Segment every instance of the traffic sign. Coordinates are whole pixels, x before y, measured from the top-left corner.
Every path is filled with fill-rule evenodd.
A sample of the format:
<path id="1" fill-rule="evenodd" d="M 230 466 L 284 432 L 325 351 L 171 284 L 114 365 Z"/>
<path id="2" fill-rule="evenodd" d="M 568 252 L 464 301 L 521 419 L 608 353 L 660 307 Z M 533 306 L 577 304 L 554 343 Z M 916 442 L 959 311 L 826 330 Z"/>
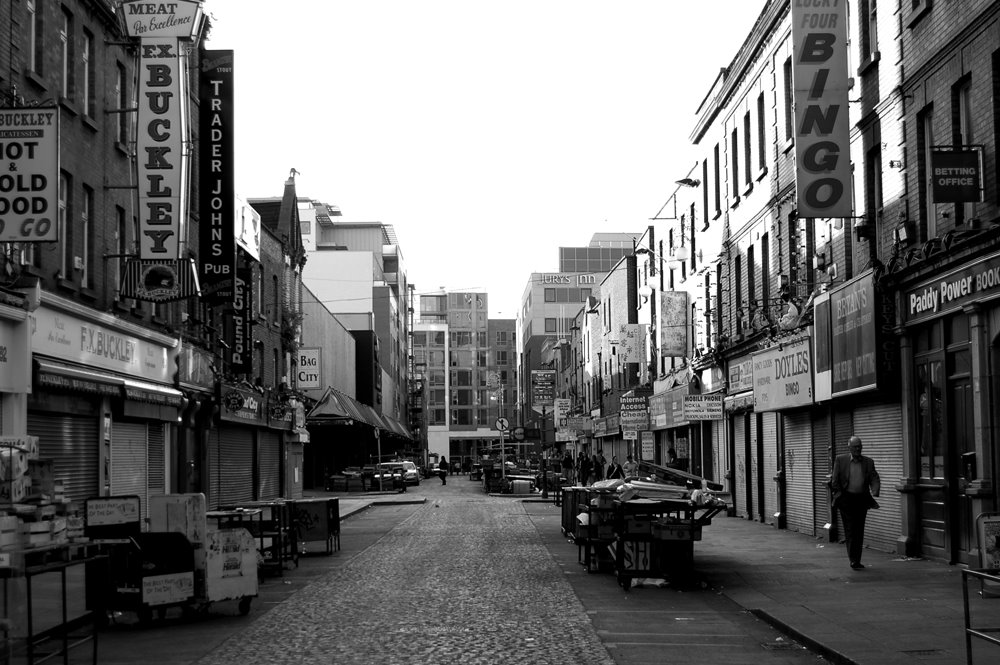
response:
<path id="1" fill-rule="evenodd" d="M 509 422 L 507 418 L 499 417 L 495 423 L 496 429 L 500 430 L 501 432 L 509 430 Z"/>

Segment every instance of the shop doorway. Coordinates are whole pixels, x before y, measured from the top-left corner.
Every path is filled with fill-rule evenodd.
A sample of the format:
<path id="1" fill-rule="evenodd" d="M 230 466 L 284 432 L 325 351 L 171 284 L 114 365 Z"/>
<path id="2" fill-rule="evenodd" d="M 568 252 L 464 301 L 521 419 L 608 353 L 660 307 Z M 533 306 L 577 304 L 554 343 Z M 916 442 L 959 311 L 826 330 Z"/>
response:
<path id="1" fill-rule="evenodd" d="M 945 320 L 944 326 L 939 322 L 932 323 L 925 334 L 917 336 L 918 346 L 915 367 L 916 431 L 917 455 L 920 465 L 920 479 L 917 486 L 919 500 L 921 552 L 926 556 L 960 564 L 968 564 L 970 550 L 975 549 L 975 530 L 972 500 L 965 492 L 969 482 L 975 479 L 974 398 L 972 384 L 972 360 L 966 314 L 959 314 Z"/>

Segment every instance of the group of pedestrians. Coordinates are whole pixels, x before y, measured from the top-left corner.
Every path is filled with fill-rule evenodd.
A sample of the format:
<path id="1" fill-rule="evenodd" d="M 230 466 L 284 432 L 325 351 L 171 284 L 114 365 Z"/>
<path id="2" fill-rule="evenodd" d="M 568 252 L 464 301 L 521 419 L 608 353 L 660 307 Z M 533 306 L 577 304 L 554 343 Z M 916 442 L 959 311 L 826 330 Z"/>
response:
<path id="1" fill-rule="evenodd" d="M 581 451 L 575 461 L 571 453 L 567 451 L 562 461 L 562 475 L 572 483 L 584 486 L 588 486 L 598 481 L 608 479 L 623 479 L 637 475 L 638 464 L 633 461 L 632 455 L 628 455 L 625 465 L 619 463 L 617 456 L 612 456 L 610 464 L 606 459 L 603 452 L 599 450 L 591 456 Z"/>

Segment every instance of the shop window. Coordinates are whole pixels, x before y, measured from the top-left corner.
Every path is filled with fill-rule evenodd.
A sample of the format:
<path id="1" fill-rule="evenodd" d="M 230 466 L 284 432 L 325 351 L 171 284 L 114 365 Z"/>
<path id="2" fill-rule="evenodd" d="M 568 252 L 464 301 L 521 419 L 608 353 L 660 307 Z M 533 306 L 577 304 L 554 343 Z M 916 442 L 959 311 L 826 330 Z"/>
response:
<path id="1" fill-rule="evenodd" d="M 951 345 L 970 341 L 970 335 L 968 315 L 964 312 L 960 312 L 949 318 L 947 323 L 948 327 L 948 344 Z"/>
<path id="2" fill-rule="evenodd" d="M 940 478 L 944 476 L 943 436 L 943 375 L 940 361 L 926 361 L 918 362 L 916 376 L 917 408 L 916 412 L 917 422 L 916 434 L 920 464 L 920 477 L 925 478 Z"/>

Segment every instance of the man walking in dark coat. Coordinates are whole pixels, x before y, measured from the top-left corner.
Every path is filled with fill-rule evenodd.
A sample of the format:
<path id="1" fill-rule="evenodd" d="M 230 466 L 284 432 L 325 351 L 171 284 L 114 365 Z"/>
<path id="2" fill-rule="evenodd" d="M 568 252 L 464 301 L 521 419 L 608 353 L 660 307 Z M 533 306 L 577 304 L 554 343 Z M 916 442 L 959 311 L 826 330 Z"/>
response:
<path id="1" fill-rule="evenodd" d="M 830 484 L 833 506 L 840 511 L 844 525 L 845 537 L 851 568 L 857 570 L 865 568 L 861 561 L 866 517 L 869 509 L 880 507 L 874 498 L 880 495 L 880 479 L 872 459 L 862 454 L 862 440 L 856 436 L 851 436 L 848 442 L 849 453 L 840 455 L 835 460 Z"/>

